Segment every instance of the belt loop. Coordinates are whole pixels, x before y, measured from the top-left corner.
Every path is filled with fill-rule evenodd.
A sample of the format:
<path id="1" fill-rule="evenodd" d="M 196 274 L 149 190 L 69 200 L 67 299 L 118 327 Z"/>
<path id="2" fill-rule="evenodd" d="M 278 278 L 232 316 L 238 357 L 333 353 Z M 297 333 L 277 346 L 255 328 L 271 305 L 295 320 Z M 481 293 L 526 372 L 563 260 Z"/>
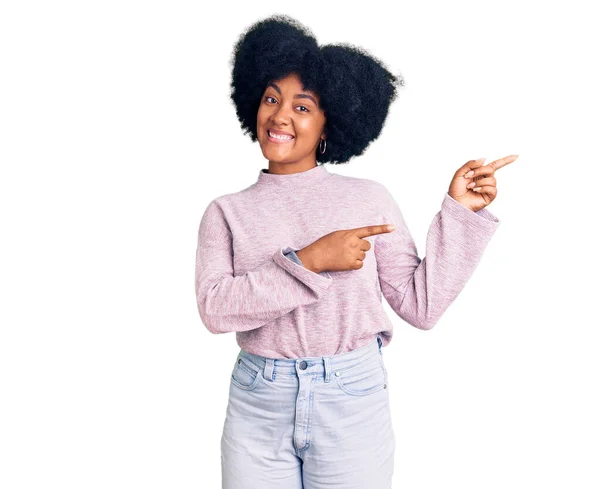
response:
<path id="1" fill-rule="evenodd" d="M 381 353 L 382 346 L 382 342 L 381 335 L 379 334 L 377 334 L 377 339 L 379 351 Z"/>
<path id="2" fill-rule="evenodd" d="M 330 357 L 326 356 L 327 357 L 323 357 L 325 371 L 325 375 L 324 382 L 326 383 L 330 382 L 331 371 L 330 362 Z"/>
<path id="3" fill-rule="evenodd" d="M 274 375 L 274 359 L 270 358 L 265 358 L 265 362 L 264 377 L 266 380 L 273 381 L 275 380 Z"/>

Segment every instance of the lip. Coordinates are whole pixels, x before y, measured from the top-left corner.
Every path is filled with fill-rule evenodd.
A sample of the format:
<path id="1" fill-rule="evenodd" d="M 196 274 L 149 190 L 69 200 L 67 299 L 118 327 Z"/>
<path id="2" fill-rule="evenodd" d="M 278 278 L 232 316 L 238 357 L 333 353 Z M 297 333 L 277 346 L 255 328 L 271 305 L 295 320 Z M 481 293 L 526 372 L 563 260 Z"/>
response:
<path id="1" fill-rule="evenodd" d="M 267 137 L 270 142 L 279 143 L 288 143 L 294 140 L 295 138 L 294 136 L 288 133 L 282 131 L 278 131 L 273 129 L 267 129 L 266 134 L 267 132 Z M 286 140 L 281 140 L 273 138 L 269 135 L 269 132 L 273 132 L 273 133 L 281 135 L 292 136 L 292 139 Z"/>

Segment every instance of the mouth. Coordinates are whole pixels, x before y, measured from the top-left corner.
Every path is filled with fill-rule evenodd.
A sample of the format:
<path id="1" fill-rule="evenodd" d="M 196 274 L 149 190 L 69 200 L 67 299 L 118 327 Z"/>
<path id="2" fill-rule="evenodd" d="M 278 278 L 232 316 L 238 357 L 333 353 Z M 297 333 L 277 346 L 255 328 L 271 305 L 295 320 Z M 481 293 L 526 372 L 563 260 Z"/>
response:
<path id="1" fill-rule="evenodd" d="M 274 133 L 273 134 L 270 130 L 266 130 L 269 142 L 280 143 L 286 143 L 291 141 L 295 139 L 295 137 L 294 136 L 286 135 L 282 135 Z"/>

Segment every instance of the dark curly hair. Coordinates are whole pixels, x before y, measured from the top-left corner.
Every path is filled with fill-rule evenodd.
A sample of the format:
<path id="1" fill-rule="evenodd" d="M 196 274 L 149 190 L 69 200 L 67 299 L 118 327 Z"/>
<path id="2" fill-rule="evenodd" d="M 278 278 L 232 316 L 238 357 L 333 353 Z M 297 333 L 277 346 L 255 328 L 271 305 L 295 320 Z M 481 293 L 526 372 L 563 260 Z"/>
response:
<path id="1" fill-rule="evenodd" d="M 325 129 L 327 137 L 326 154 L 317 151 L 317 162 L 337 164 L 347 163 L 350 158 L 363 154 L 368 145 L 380 135 L 391 104 L 397 98 L 397 86 L 405 86 L 402 75 L 393 75 L 381 61 L 363 49 L 346 43 L 319 46 L 312 32 L 306 27 L 287 15 L 276 14 L 252 24 L 240 37 L 235 46 L 230 63 L 232 67 L 231 84 L 231 97 L 244 134 L 249 134 L 253 142 L 257 141 L 257 114 L 263 93 L 268 83 L 294 73 L 298 75 L 305 90 L 317 93 L 326 118 Z"/>

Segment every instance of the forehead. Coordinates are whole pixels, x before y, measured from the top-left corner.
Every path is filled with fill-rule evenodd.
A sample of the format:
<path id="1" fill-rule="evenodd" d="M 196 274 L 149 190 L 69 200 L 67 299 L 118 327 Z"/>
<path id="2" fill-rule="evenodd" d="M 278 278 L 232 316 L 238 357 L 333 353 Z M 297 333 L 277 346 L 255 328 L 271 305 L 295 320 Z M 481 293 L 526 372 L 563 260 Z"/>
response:
<path id="1" fill-rule="evenodd" d="M 296 86 L 302 86 L 302 82 L 300 77 L 295 73 L 291 73 L 284 77 L 282 77 L 274 80 L 270 80 L 278 84 L 288 84 Z"/>
<path id="2" fill-rule="evenodd" d="M 291 75 L 268 82 L 266 89 L 272 88 L 280 94 L 284 91 L 289 92 L 293 98 L 299 98 L 311 100 L 318 106 L 319 96 L 314 91 L 304 89 L 300 77 L 292 73 Z"/>

